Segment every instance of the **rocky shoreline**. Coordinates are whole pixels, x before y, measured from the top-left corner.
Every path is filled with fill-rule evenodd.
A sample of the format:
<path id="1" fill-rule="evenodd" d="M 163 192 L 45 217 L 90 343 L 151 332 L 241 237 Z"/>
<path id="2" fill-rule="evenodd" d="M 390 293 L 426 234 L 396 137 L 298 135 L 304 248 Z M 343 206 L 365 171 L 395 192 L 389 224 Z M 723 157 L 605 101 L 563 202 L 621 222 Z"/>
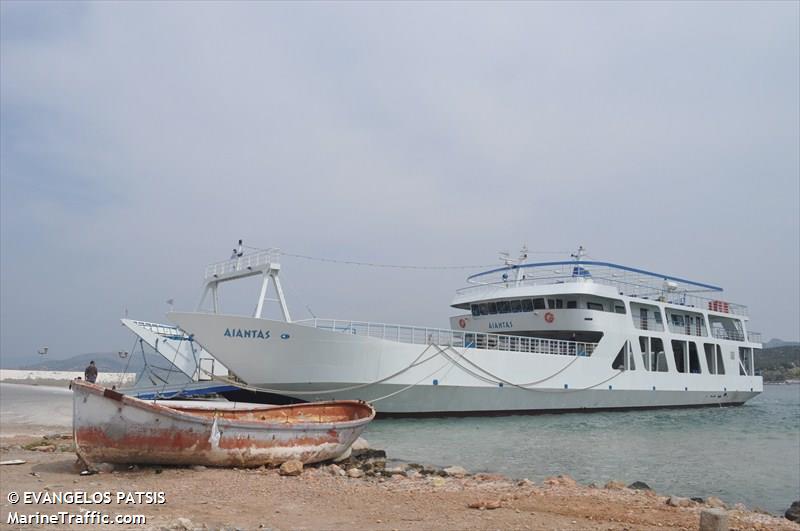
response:
<path id="1" fill-rule="evenodd" d="M 10 505 L 5 496 L 12 484 L 16 490 L 47 491 L 160 491 L 166 494 L 167 504 L 136 506 L 135 510 L 147 516 L 146 529 L 158 530 L 217 529 L 540 529 L 698 529 L 702 518 L 723 518 L 731 530 L 800 530 L 798 523 L 739 505 L 730 506 L 718 498 L 686 498 L 657 494 L 643 482 L 581 485 L 567 475 L 551 477 L 538 484 L 526 479 L 512 479 L 498 474 L 470 473 L 460 466 L 438 467 L 414 463 L 397 463 L 387 459 L 386 453 L 357 444 L 349 457 L 338 462 L 303 466 L 301 462 L 288 462 L 278 468 L 228 469 L 196 467 L 119 466 L 103 465 L 91 473 L 81 472 L 76 462 L 70 434 L 54 434 L 45 438 L 17 437 L 4 439 L 0 449 L 0 461 L 20 460 L 25 463 L 2 466 L 3 486 L 3 528 L 8 511 L 21 509 Z M 24 510 L 55 511 L 55 506 L 27 506 Z M 109 512 L 131 511 L 130 507 L 111 506 Z M 76 507 L 60 506 L 58 510 L 72 510 Z"/>

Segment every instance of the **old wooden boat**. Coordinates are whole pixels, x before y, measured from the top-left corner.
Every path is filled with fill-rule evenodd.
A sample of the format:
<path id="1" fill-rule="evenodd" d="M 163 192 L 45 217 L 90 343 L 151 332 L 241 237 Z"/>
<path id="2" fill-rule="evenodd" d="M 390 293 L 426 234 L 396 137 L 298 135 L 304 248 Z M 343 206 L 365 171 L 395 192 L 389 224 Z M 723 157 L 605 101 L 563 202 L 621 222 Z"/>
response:
<path id="1" fill-rule="evenodd" d="M 336 401 L 299 404 L 284 406 L 267 406 L 258 404 L 224 403 L 217 407 L 206 404 L 201 407 L 185 403 L 174 407 L 137 399 L 100 386 L 77 380 L 72 383 L 73 397 L 73 428 L 77 455 L 88 465 L 103 463 L 193 465 L 253 467 L 263 465 L 276 465 L 295 459 L 308 464 L 342 456 L 376 415 L 370 404 L 358 401 Z"/>

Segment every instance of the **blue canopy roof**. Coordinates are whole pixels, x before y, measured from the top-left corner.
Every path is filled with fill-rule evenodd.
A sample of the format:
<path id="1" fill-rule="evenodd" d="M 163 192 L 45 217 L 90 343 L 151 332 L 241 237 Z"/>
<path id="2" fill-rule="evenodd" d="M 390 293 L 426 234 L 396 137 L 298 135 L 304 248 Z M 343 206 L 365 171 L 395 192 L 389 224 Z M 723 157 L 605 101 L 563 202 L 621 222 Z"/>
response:
<path id="1" fill-rule="evenodd" d="M 467 278 L 468 282 L 483 276 L 501 272 L 519 269 L 548 267 L 569 265 L 573 267 L 572 276 L 591 277 L 591 270 L 585 267 L 590 266 L 606 267 L 648 276 L 667 281 L 679 282 L 683 284 L 711 291 L 724 291 L 721 287 L 663 274 L 607 262 L 593 261 L 580 261 L 570 260 L 566 261 L 543 262 L 527 264 L 506 266 L 479 273 L 472 275 Z"/>

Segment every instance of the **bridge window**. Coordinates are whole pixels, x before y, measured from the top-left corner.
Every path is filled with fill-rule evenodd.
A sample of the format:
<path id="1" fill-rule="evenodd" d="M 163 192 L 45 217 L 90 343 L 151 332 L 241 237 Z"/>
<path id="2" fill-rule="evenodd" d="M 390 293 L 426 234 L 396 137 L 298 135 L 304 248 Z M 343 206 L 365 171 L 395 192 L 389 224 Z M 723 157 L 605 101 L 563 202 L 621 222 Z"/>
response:
<path id="1" fill-rule="evenodd" d="M 689 344 L 689 365 L 690 373 L 698 374 L 701 373 L 701 368 L 697 348 L 696 343 L 692 340 Z"/>
<path id="2" fill-rule="evenodd" d="M 511 303 L 511 312 L 514 313 L 518 313 L 522 311 L 522 305 L 520 300 L 512 300 Z"/>
<path id="3" fill-rule="evenodd" d="M 488 303 L 488 311 L 490 315 L 492 314 L 496 314 L 498 313 L 497 308 L 497 303 L 495 302 L 492 302 Z"/>
<path id="4" fill-rule="evenodd" d="M 678 372 L 683 373 L 687 372 L 686 354 L 687 354 L 684 341 L 672 340 L 672 346 L 675 364 Z"/>
<path id="5" fill-rule="evenodd" d="M 739 372 L 742 376 L 746 375 L 753 376 L 753 366 L 752 349 L 745 347 L 739 347 Z"/>
<path id="6" fill-rule="evenodd" d="M 614 360 L 612 364 L 612 369 L 623 370 L 635 370 L 635 361 L 630 341 L 625 341 L 625 342 Z"/>
<path id="7" fill-rule="evenodd" d="M 577 307 L 577 301 L 573 300 L 568 300 L 567 303 L 566 307 L 569 309 L 576 309 Z"/>
<path id="8" fill-rule="evenodd" d="M 651 344 L 651 351 L 656 357 L 656 372 L 668 372 L 668 365 L 666 355 L 664 348 L 662 339 L 653 337 L 650 342 Z"/>
<path id="9" fill-rule="evenodd" d="M 594 302 L 587 302 L 587 309 L 600 311 L 604 311 L 604 309 L 603 304 Z"/>
<path id="10" fill-rule="evenodd" d="M 510 302 L 508 301 L 498 301 L 497 304 L 498 313 L 502 314 L 509 313 L 510 311 Z"/>
<path id="11" fill-rule="evenodd" d="M 660 338 L 645 336 L 640 336 L 639 338 L 642 355 L 643 363 L 646 369 L 655 372 L 668 372 L 668 366 L 665 351 L 664 353 L 663 343 Z"/>
<path id="12" fill-rule="evenodd" d="M 478 316 L 479 314 L 479 308 L 477 304 L 472 304 L 471 307 L 471 312 L 473 316 Z"/>
<path id="13" fill-rule="evenodd" d="M 620 305 L 614 305 L 615 313 L 621 314 L 625 314 L 626 313 L 625 308 L 624 306 Z"/>
<path id="14" fill-rule="evenodd" d="M 522 311 L 525 312 L 529 312 L 533 311 L 533 304 L 531 299 L 523 299 L 522 302 Z"/>
<path id="15" fill-rule="evenodd" d="M 533 299 L 533 306 L 535 310 L 545 309 L 545 302 L 543 298 L 536 298 L 538 299 Z"/>
<path id="16" fill-rule="evenodd" d="M 709 343 L 704 343 L 704 350 L 709 373 L 712 374 L 725 374 L 725 369 L 720 346 Z"/>
<path id="17" fill-rule="evenodd" d="M 481 303 L 479 306 L 480 315 L 488 315 L 488 305 L 485 303 Z"/>

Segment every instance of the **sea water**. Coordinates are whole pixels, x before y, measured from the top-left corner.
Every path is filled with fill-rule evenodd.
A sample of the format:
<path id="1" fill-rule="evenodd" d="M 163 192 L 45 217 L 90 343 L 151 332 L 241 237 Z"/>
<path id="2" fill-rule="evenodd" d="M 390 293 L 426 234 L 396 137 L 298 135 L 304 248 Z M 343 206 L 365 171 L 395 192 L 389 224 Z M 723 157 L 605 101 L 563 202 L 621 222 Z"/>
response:
<path id="1" fill-rule="evenodd" d="M 658 492 L 689 497 L 717 496 L 729 503 L 739 502 L 779 514 L 800 498 L 800 385 L 767 385 L 763 394 L 739 407 L 560 414 L 485 418 L 399 419 L 376 420 L 369 425 L 364 435 L 372 446 L 386 449 L 389 458 L 438 466 L 459 465 L 471 472 L 498 472 L 514 478 L 526 478 L 536 481 L 558 474 L 568 474 L 581 483 L 603 485 L 608 479 L 626 482 L 643 481 Z"/>
<path id="2" fill-rule="evenodd" d="M 373 447 L 385 449 L 390 459 L 442 466 L 459 464 L 471 472 L 498 472 L 514 478 L 539 481 L 551 475 L 567 474 L 584 484 L 594 482 L 600 485 L 611 479 L 626 482 L 643 481 L 660 493 L 684 496 L 717 496 L 729 503 L 739 502 L 779 514 L 800 497 L 800 385 L 766 385 L 764 393 L 740 407 L 562 414 L 531 416 L 376 420 L 368 426 L 364 436 Z M 72 393 L 64 389 L 0 383 L 0 433 L 8 435 L 9 428 L 26 424 L 52 426 L 54 431 L 70 429 Z"/>

